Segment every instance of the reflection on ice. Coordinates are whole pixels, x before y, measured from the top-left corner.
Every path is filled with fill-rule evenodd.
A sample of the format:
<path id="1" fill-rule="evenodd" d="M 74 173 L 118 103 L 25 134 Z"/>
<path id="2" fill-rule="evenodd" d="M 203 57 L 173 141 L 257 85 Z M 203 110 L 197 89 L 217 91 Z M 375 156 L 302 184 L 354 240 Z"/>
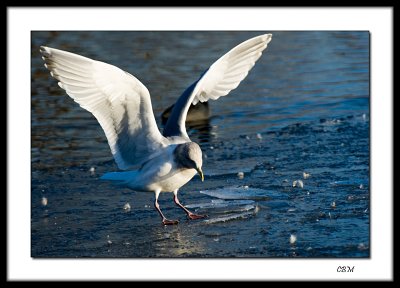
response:
<path id="1" fill-rule="evenodd" d="M 200 191 L 200 193 L 221 199 L 239 199 L 260 200 L 267 200 L 271 198 L 268 195 L 268 191 L 260 189 L 248 187 L 248 186 L 241 186 L 237 187 L 228 187 L 212 190 L 210 190 Z"/>
<path id="2" fill-rule="evenodd" d="M 251 200 L 240 200 L 232 201 L 218 200 L 220 199 L 214 200 L 214 199 L 210 201 L 212 202 L 200 203 L 193 204 L 187 205 L 185 206 L 188 208 L 206 208 L 204 209 L 211 208 L 219 208 L 231 206 L 246 205 L 246 206 L 250 205 L 251 206 L 255 206 L 250 204 L 254 204 L 255 202 Z"/>
<path id="3" fill-rule="evenodd" d="M 216 218 L 206 219 L 204 222 L 208 224 L 211 224 L 225 222 L 238 219 L 245 219 L 255 214 L 252 210 L 251 212 L 247 212 L 231 214 L 227 216 L 218 217 Z"/>

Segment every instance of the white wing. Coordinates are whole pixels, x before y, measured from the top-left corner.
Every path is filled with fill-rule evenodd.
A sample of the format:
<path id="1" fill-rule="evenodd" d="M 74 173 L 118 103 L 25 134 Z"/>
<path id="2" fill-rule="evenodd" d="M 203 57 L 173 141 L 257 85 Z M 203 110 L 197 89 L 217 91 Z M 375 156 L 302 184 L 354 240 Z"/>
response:
<path id="1" fill-rule="evenodd" d="M 210 99 L 215 100 L 222 96 L 226 95 L 232 90 L 238 87 L 240 83 L 247 75 L 257 60 L 261 57 L 262 53 L 272 38 L 272 34 L 265 34 L 250 39 L 236 46 L 220 58 L 202 75 L 200 79 L 189 87 L 178 100 L 164 129 L 163 135 L 167 137 L 172 136 L 179 136 L 188 137 L 186 132 L 185 123 L 187 113 L 190 105 L 200 102 L 204 102 Z"/>
<path id="2" fill-rule="evenodd" d="M 168 145 L 168 140 L 161 135 L 155 121 L 151 104 L 150 94 L 147 89 L 138 79 L 126 72 L 114 66 L 71 53 L 60 50 L 42 46 L 40 51 L 46 63 L 45 67 L 49 69 L 52 76 L 60 81 L 59 86 L 83 108 L 92 113 L 97 119 L 103 129 L 118 167 L 125 170 L 133 166 L 140 165 L 147 160 L 159 149 Z"/>

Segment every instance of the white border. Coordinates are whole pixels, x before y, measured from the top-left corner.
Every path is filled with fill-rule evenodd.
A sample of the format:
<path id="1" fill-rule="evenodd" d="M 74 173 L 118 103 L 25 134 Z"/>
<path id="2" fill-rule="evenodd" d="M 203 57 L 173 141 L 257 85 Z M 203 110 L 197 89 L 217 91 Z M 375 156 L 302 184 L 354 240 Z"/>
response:
<path id="1" fill-rule="evenodd" d="M 8 48 L 8 139 L 8 221 L 7 280 L 76 280 L 80 279 L 107 280 L 218 279 L 237 280 L 311 280 L 393 280 L 392 187 L 392 76 L 392 30 L 393 12 L 391 8 L 263 8 L 223 9 L 143 8 L 98 9 L 88 8 L 8 8 Z M 32 260 L 30 256 L 30 171 L 30 30 L 180 30 L 367 30 L 371 32 L 372 69 L 371 73 L 372 165 L 371 169 L 372 211 L 371 259 L 361 260 L 348 259 L 328 260 L 267 259 L 253 260 L 152 260 L 71 260 Z M 336 273 L 337 265 L 356 266 L 354 273 Z"/>

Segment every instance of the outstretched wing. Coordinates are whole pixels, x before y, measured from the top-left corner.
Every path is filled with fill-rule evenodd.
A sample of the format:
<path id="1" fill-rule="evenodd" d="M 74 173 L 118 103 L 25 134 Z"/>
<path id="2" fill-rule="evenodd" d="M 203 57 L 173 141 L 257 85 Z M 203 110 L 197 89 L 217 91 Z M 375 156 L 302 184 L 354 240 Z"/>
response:
<path id="1" fill-rule="evenodd" d="M 191 104 L 208 101 L 210 99 L 215 100 L 222 96 L 226 95 L 232 90 L 238 87 L 240 83 L 247 75 L 257 60 L 261 57 L 262 53 L 272 38 L 272 34 L 265 34 L 250 39 L 240 44 L 232 49 L 220 58 L 213 64 L 209 68 L 199 79 L 185 90 L 176 103 L 163 131 L 163 135 L 167 137 L 178 136 L 189 138 L 186 132 L 185 122 L 188 110 Z"/>
<path id="2" fill-rule="evenodd" d="M 168 140 L 160 134 L 152 110 L 150 95 L 147 89 L 138 79 L 126 72 L 114 66 L 71 53 L 60 50 L 42 46 L 40 50 L 46 63 L 45 67 L 49 69 L 52 76 L 57 79 L 61 88 L 83 108 L 92 113 L 97 119 L 103 129 L 115 160 L 119 168 L 125 170 L 133 166 L 140 165 L 159 149 L 168 145 Z"/>

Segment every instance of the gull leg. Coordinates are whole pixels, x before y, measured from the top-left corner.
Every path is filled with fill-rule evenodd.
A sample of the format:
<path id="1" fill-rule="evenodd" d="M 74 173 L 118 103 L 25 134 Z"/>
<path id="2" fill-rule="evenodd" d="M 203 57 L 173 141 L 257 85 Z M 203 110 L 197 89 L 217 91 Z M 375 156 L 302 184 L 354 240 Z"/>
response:
<path id="1" fill-rule="evenodd" d="M 162 218 L 162 224 L 165 225 L 174 225 L 179 223 L 179 221 L 177 220 L 169 220 L 165 217 L 161 211 L 161 210 L 158 203 L 158 198 L 161 191 L 160 190 L 156 190 L 158 191 L 155 191 L 155 200 L 154 205 L 156 209 Z"/>
<path id="2" fill-rule="evenodd" d="M 183 209 L 186 213 L 189 219 L 193 220 L 198 219 L 205 218 L 208 216 L 206 215 L 199 215 L 195 214 L 190 211 L 185 207 L 181 204 L 177 196 L 178 190 L 176 190 L 172 193 L 174 193 L 174 201 L 176 205 Z"/>

